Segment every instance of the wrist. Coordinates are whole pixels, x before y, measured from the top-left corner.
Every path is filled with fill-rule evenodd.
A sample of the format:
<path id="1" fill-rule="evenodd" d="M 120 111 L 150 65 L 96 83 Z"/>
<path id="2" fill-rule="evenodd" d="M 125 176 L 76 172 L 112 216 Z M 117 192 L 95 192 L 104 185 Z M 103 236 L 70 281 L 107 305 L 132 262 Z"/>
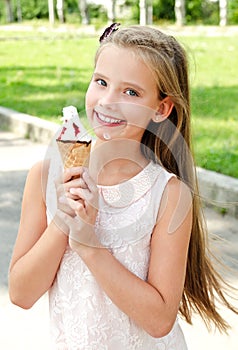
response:
<path id="1" fill-rule="evenodd" d="M 56 215 L 55 216 L 51 222 L 49 226 L 51 227 L 52 232 L 68 241 L 69 231 L 69 229 L 67 225 L 63 223 L 61 219 Z"/>
<path id="2" fill-rule="evenodd" d="M 104 250 L 105 252 L 106 248 L 101 245 L 98 241 L 89 242 L 87 244 L 76 241 L 73 238 L 69 237 L 69 244 L 72 249 L 77 252 L 77 254 L 81 257 L 83 261 L 87 264 L 87 261 L 92 261 L 92 259 L 99 255 L 100 252 Z"/>

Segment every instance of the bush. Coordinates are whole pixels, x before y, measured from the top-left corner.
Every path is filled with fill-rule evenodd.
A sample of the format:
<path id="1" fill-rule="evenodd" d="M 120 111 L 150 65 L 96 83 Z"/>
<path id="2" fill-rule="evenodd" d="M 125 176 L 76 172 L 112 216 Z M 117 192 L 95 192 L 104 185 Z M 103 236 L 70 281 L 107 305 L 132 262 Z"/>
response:
<path id="1" fill-rule="evenodd" d="M 21 5 L 22 19 L 25 20 L 30 20 L 36 18 L 48 18 L 48 2 L 44 0 L 21 0 Z M 16 21 L 17 19 L 17 5 L 15 1 L 14 3 L 14 14 Z"/>
<path id="2" fill-rule="evenodd" d="M 157 1 L 153 1 L 153 15 L 156 21 L 157 20 L 162 20 L 160 19 L 167 20 L 175 20 L 174 4 L 174 0 L 155 0 Z"/>
<path id="3" fill-rule="evenodd" d="M 238 24 L 238 0 L 230 0 L 228 3 L 228 20 L 229 24 L 234 24 L 232 25 Z"/>

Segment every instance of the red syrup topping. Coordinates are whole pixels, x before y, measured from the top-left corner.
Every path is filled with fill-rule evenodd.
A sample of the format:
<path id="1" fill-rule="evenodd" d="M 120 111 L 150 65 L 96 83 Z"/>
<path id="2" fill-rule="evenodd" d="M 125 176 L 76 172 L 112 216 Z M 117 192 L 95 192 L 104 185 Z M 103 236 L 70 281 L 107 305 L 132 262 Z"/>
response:
<path id="1" fill-rule="evenodd" d="M 62 137 L 67 129 L 66 127 L 63 127 L 60 134 L 58 138 L 59 141 L 60 139 L 61 141 Z"/>
<path id="2" fill-rule="evenodd" d="M 80 132 L 80 130 L 78 126 L 74 123 L 73 124 L 74 131 L 75 133 L 75 137 L 77 137 Z"/>

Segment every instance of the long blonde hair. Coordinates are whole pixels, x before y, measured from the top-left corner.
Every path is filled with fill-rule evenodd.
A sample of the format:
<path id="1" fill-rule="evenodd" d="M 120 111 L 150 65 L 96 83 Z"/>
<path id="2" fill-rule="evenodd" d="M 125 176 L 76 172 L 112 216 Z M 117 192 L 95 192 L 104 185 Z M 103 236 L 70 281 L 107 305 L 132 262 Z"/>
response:
<path id="1" fill-rule="evenodd" d="M 151 121 L 141 140 L 141 151 L 147 158 L 159 163 L 170 172 L 175 174 L 188 185 L 193 193 L 193 221 L 187 263 L 186 276 L 183 294 L 180 307 L 180 312 L 187 322 L 191 324 L 193 311 L 198 312 L 209 329 L 212 321 L 220 331 L 226 332 L 229 326 L 218 312 L 216 306 L 217 300 L 234 312 L 238 312 L 229 302 L 226 295 L 227 284 L 215 269 L 212 262 L 212 255 L 208 247 L 208 236 L 205 221 L 203 217 L 201 201 L 199 196 L 195 168 L 191 148 L 190 95 L 188 72 L 188 64 L 186 52 L 174 37 L 167 35 L 155 28 L 139 26 L 132 26 L 127 28 L 122 28 L 105 38 L 101 43 L 96 55 L 96 61 L 105 45 L 112 45 L 133 50 L 147 65 L 151 70 L 156 78 L 158 89 L 158 97 L 162 99 L 169 96 L 174 105 L 171 115 L 162 123 L 155 123 Z"/>

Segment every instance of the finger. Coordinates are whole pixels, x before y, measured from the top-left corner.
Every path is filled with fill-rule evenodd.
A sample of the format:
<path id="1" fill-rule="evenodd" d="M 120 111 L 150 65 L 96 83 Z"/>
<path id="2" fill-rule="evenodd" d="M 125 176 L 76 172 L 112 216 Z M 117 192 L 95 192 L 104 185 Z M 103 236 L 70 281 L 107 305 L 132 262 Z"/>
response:
<path id="1" fill-rule="evenodd" d="M 86 184 L 90 192 L 96 193 L 98 190 L 98 189 L 95 182 L 92 179 L 89 174 L 88 169 L 85 169 L 82 175 L 82 177 Z"/>
<path id="2" fill-rule="evenodd" d="M 70 183 L 64 183 L 66 184 L 62 184 L 58 186 L 57 190 L 57 194 L 58 198 L 62 196 L 64 196 L 68 199 L 69 198 L 76 200 L 80 199 L 79 195 L 77 194 L 79 193 L 75 193 L 70 191 L 71 187 L 69 184 Z"/>
<path id="3" fill-rule="evenodd" d="M 74 214 L 78 215 L 83 218 L 84 216 L 85 218 L 85 206 L 83 201 L 82 200 L 76 201 L 69 198 L 68 199 L 68 204 L 72 210 L 73 210 Z"/>
<path id="4" fill-rule="evenodd" d="M 88 188 L 88 187 L 83 178 L 81 177 L 76 179 L 75 179 L 68 181 L 70 182 L 65 183 L 65 187 L 69 192 L 70 188 L 84 188 L 84 189 Z"/>
<path id="5" fill-rule="evenodd" d="M 79 188 L 73 188 L 75 187 L 69 189 L 69 193 L 74 196 L 79 197 L 83 199 L 85 199 L 84 197 L 86 196 L 83 194 L 85 189 Z"/>
<path id="6" fill-rule="evenodd" d="M 65 194 L 67 199 L 68 198 L 69 198 L 73 200 L 81 200 L 81 198 L 77 195 L 72 194 L 71 192 L 68 192 Z"/>
<path id="7" fill-rule="evenodd" d="M 82 174 L 84 170 L 84 168 L 82 167 L 73 167 L 69 168 L 66 168 L 64 172 L 64 182 L 66 182 L 70 181 L 73 177 L 77 176 L 78 177 L 82 176 Z"/>
<path id="8" fill-rule="evenodd" d="M 70 193 L 71 193 L 78 196 L 80 198 L 85 202 L 87 202 L 93 207 L 99 208 L 98 207 L 98 196 L 94 195 L 89 189 L 76 188 L 72 188 L 71 190 L 70 188 Z"/>
<path id="9" fill-rule="evenodd" d="M 59 199 L 58 204 L 58 209 L 67 214 L 71 216 L 72 217 L 76 216 L 75 215 L 75 212 L 73 208 L 70 206 L 69 199 L 68 200 L 65 196 L 61 196 Z"/>

